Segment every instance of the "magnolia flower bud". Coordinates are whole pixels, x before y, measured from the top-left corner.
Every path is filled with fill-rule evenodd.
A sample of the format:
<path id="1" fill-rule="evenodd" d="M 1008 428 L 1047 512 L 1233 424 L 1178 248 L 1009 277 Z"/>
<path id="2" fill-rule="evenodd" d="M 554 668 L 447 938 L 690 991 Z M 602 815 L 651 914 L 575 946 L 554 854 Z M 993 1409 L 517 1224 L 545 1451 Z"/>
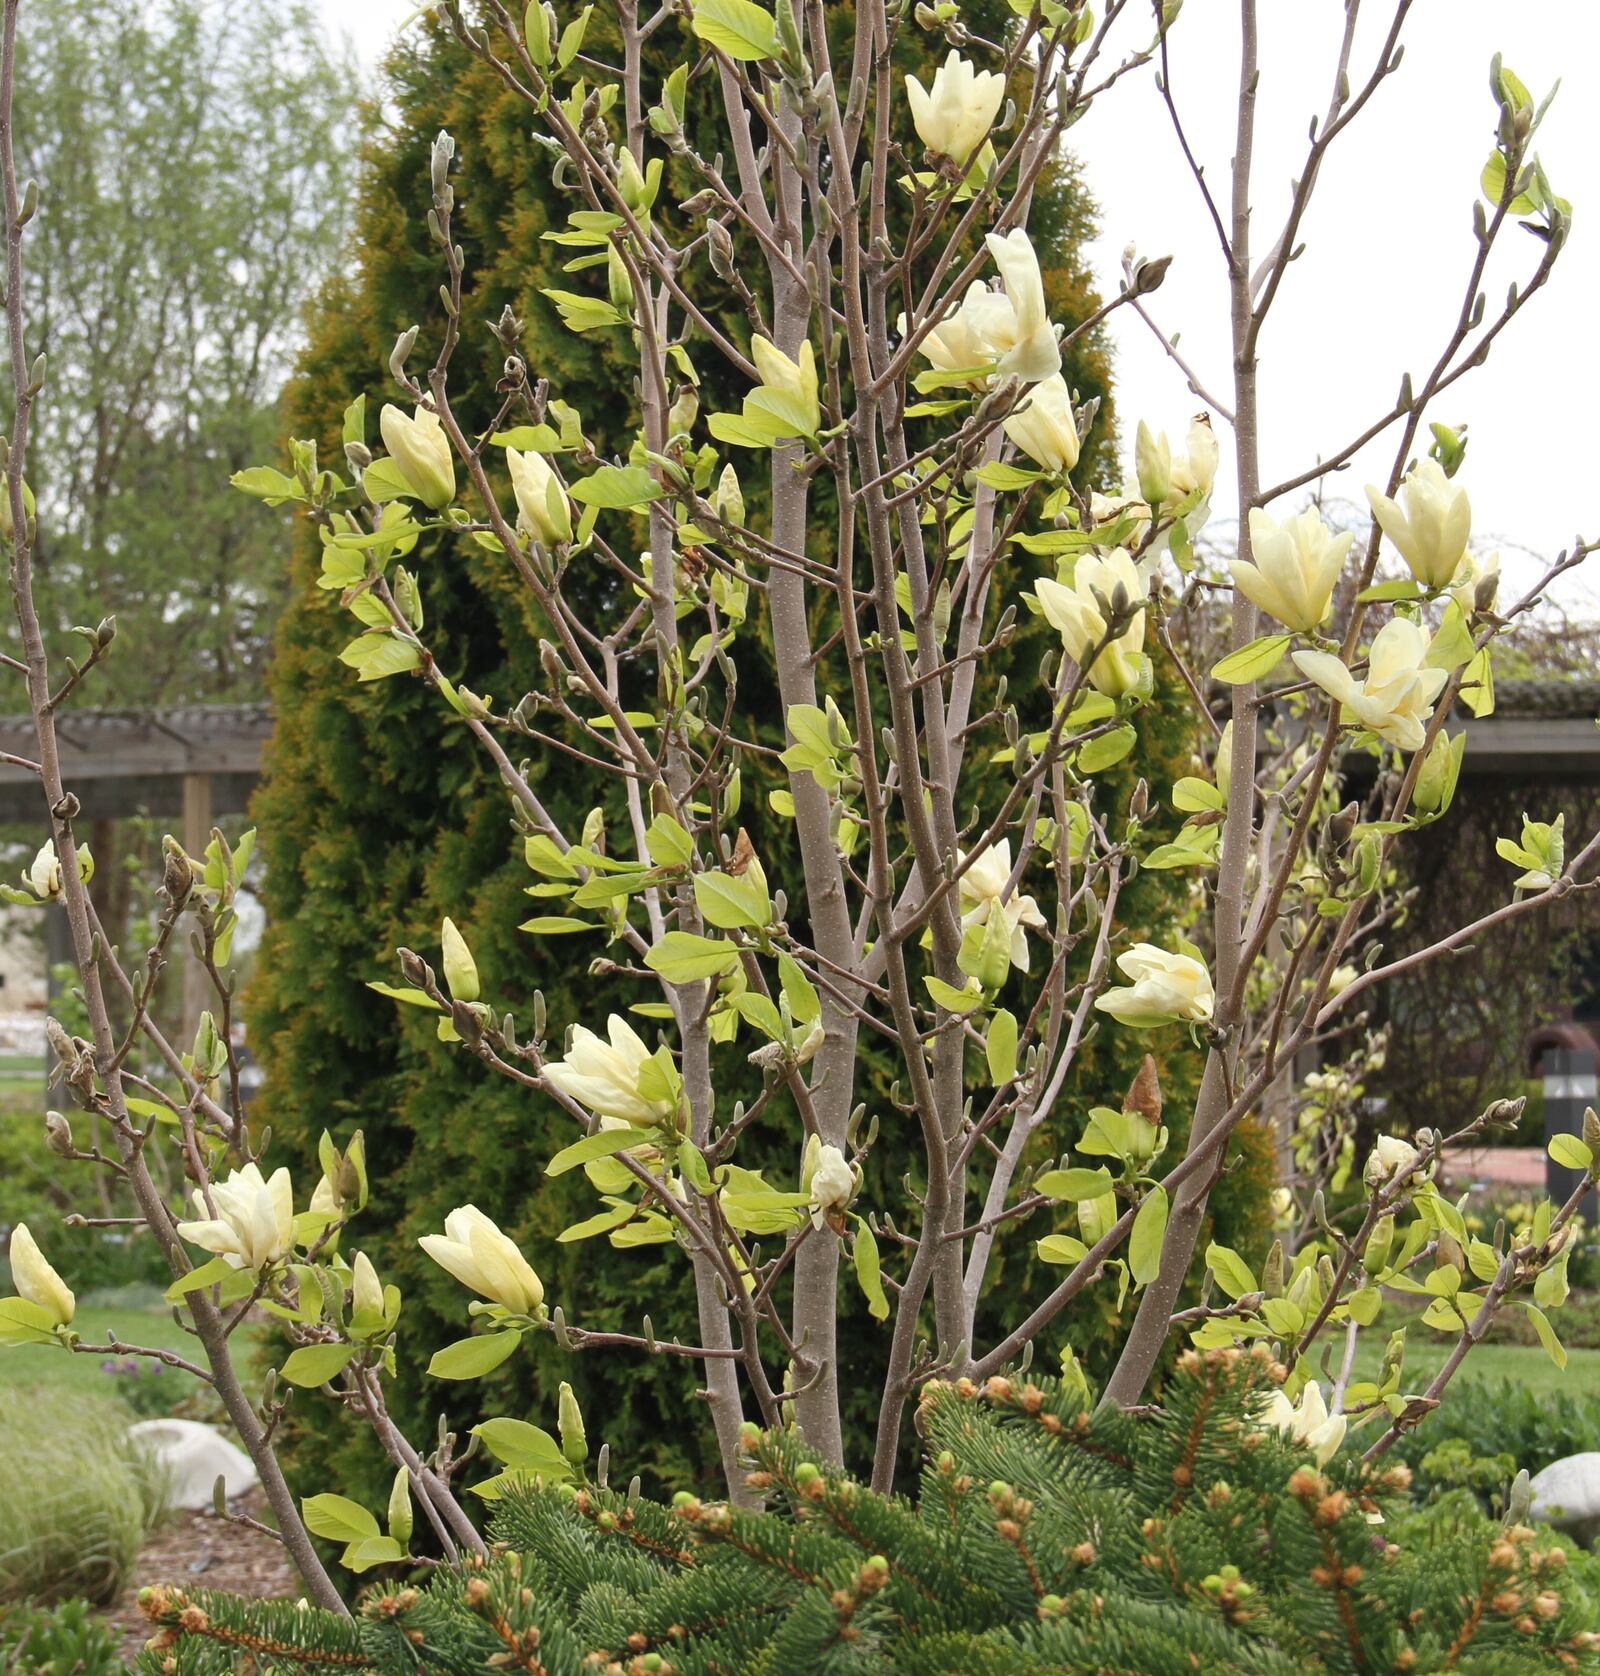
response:
<path id="1" fill-rule="evenodd" d="M 475 963 L 466 942 L 452 920 L 446 916 L 441 927 L 442 963 L 446 982 L 453 1001 L 474 1002 L 479 998 L 480 988 L 479 977 Z"/>
<path id="2" fill-rule="evenodd" d="M 438 415 L 420 404 L 410 418 L 394 404 L 386 404 L 380 412 L 380 430 L 392 462 L 411 493 L 434 511 L 441 510 L 453 501 L 456 491 L 454 454 Z"/>
<path id="3" fill-rule="evenodd" d="M 1169 497 L 1171 485 L 1171 449 L 1165 434 L 1155 435 L 1142 418 L 1137 427 L 1135 451 L 1136 472 L 1142 497 L 1154 510 Z"/>
<path id="4" fill-rule="evenodd" d="M 408 1545 L 414 1528 L 414 1517 L 409 1485 L 409 1470 L 404 1464 L 398 1468 L 392 1484 L 386 1512 L 387 1534 L 404 1549 Z"/>
<path id="5" fill-rule="evenodd" d="M 13 1283 L 19 1297 L 45 1311 L 55 1326 L 70 1325 L 75 1313 L 76 1301 L 73 1293 L 43 1255 L 25 1223 L 19 1223 L 12 1229 L 9 1245 L 9 1258 Z"/>
<path id="6" fill-rule="evenodd" d="M 41 901 L 60 899 L 63 893 L 63 875 L 54 840 L 50 840 L 40 847 L 29 869 L 21 876 Z M 94 872 L 94 861 L 87 844 L 74 844 L 79 876 L 85 885 L 92 879 Z"/>
<path id="7" fill-rule="evenodd" d="M 574 1467 L 581 1468 L 587 1459 L 588 1445 L 582 1412 L 571 1385 L 561 1381 L 558 1392 L 558 1427 L 562 1453 Z"/>
<path id="8" fill-rule="evenodd" d="M 46 1142 L 49 1150 L 58 1156 L 70 1157 L 75 1149 L 73 1136 L 69 1120 L 60 1111 L 48 1110 L 45 1116 Z"/>
<path id="9" fill-rule="evenodd" d="M 713 504 L 718 517 L 727 523 L 742 527 L 745 521 L 746 510 L 736 470 L 730 461 L 724 468 L 719 477 Z"/>
<path id="10" fill-rule="evenodd" d="M 546 545 L 553 547 L 570 541 L 574 532 L 566 494 L 553 469 L 541 454 L 506 448 L 506 458 L 518 511 L 519 525 Z"/>
<path id="11" fill-rule="evenodd" d="M 0 482 L 0 534 L 9 539 L 14 535 L 14 514 L 9 483 Z M 28 483 L 24 480 L 22 487 L 25 516 L 30 527 L 33 523 L 36 511 L 35 497 Z"/>
<path id="12" fill-rule="evenodd" d="M 373 1265 L 364 1252 L 357 1252 L 352 1264 L 352 1309 L 356 1316 L 383 1316 L 385 1307 L 383 1287 Z"/>
<path id="13" fill-rule="evenodd" d="M 686 435 L 693 429 L 699 410 L 699 398 L 694 386 L 687 383 L 680 387 L 668 414 L 669 435 Z"/>

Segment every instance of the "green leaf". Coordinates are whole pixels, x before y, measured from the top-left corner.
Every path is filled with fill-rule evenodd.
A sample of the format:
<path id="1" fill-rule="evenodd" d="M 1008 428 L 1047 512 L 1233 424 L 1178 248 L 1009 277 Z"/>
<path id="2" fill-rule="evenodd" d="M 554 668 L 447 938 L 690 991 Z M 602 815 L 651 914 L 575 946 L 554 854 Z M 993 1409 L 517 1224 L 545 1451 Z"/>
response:
<path id="1" fill-rule="evenodd" d="M 231 485 L 242 492 L 265 501 L 269 505 L 280 505 L 289 500 L 302 501 L 306 499 L 306 493 L 297 480 L 271 468 L 253 467 L 235 473 L 229 480 Z"/>
<path id="2" fill-rule="evenodd" d="M 788 953 L 779 953 L 778 964 L 781 991 L 788 1001 L 790 1012 L 797 1024 L 806 1025 L 821 1019 L 820 998 L 817 991 L 798 963 Z"/>
<path id="3" fill-rule="evenodd" d="M 621 1227 L 639 1214 L 637 1205 L 624 1204 L 596 1214 L 564 1229 L 557 1237 L 557 1243 L 576 1243 L 611 1232 Z"/>
<path id="4" fill-rule="evenodd" d="M 0 1346 L 56 1342 L 54 1317 L 42 1306 L 16 1296 L 0 1297 Z"/>
<path id="5" fill-rule="evenodd" d="M 1571 1134 L 1560 1134 L 1551 1138 L 1547 1147 L 1549 1155 L 1556 1163 L 1566 1168 L 1587 1172 L 1594 1164 L 1593 1150 L 1578 1136 Z"/>
<path id="6" fill-rule="evenodd" d="M 387 633 L 367 633 L 347 645 L 340 654 L 340 661 L 355 669 L 361 682 L 375 681 L 414 670 L 420 666 L 420 650 L 416 644 Z"/>
<path id="7" fill-rule="evenodd" d="M 1129 1264 L 1134 1284 L 1142 1286 L 1153 1280 L 1159 1270 L 1162 1247 L 1169 1214 L 1168 1196 L 1163 1188 L 1155 1186 L 1140 1204 L 1131 1232 L 1129 1247 Z"/>
<path id="8" fill-rule="evenodd" d="M 636 1144 L 647 1135 L 649 1131 L 639 1132 L 629 1129 L 605 1129 L 588 1135 L 560 1150 L 545 1167 L 545 1173 L 550 1176 L 558 1176 L 587 1163 L 616 1154 Z"/>
<path id="9" fill-rule="evenodd" d="M 167 1288 L 164 1294 L 165 1300 L 170 1303 L 179 1303 L 187 1293 L 199 1290 L 222 1282 L 237 1272 L 235 1266 L 227 1262 L 225 1258 L 217 1256 L 175 1279 Z"/>
<path id="10" fill-rule="evenodd" d="M 1382 1293 L 1377 1285 L 1365 1285 L 1352 1294 L 1347 1305 L 1350 1318 L 1363 1326 L 1370 1326 L 1376 1319 L 1381 1309 Z"/>
<path id="11" fill-rule="evenodd" d="M 737 968 L 740 958 L 739 951 L 727 942 L 678 931 L 669 931 L 645 955 L 645 964 L 669 983 L 683 984 L 707 978 L 723 976 Z"/>
<path id="12" fill-rule="evenodd" d="M 1184 776 L 1173 785 L 1172 800 L 1174 808 L 1185 813 L 1222 810 L 1226 803 L 1220 788 L 1208 781 L 1194 776 Z"/>
<path id="13" fill-rule="evenodd" d="M 1523 1305 L 1534 1326 L 1541 1343 L 1552 1361 L 1558 1368 L 1565 1369 L 1568 1361 L 1568 1354 L 1544 1313 L 1536 1304 L 1527 1303 Z"/>
<path id="14" fill-rule="evenodd" d="M 751 61 L 774 57 L 779 47 L 776 25 L 772 16 L 750 0 L 697 0 L 693 11 L 692 28 L 697 37 L 736 60 Z"/>
<path id="15" fill-rule="evenodd" d="M 1034 1183 L 1035 1191 L 1057 1200 L 1072 1202 L 1098 1198 L 1112 1191 L 1113 1179 L 1104 1167 L 1094 1169 L 1072 1168 L 1048 1171 L 1040 1175 Z"/>
<path id="16" fill-rule="evenodd" d="M 992 1016 L 985 1042 L 985 1052 L 992 1083 L 997 1087 L 1005 1086 L 1016 1075 L 1018 1060 L 1018 1022 L 1010 1010 L 1000 1009 Z"/>
<path id="17" fill-rule="evenodd" d="M 1131 724 L 1122 723 L 1105 734 L 1089 741 L 1077 751 L 1076 766 L 1079 772 L 1087 775 L 1102 771 L 1123 760 L 1133 749 L 1137 741 L 1137 732 Z"/>
<path id="18" fill-rule="evenodd" d="M 611 509 L 621 509 L 644 505 L 662 496 L 666 492 L 644 467 L 632 466 L 624 467 L 602 466 L 594 474 L 571 485 L 568 492 L 572 499 L 586 505 Z"/>
<path id="19" fill-rule="evenodd" d="M 398 1562 L 406 1558 L 406 1549 L 392 1537 L 385 1535 L 374 1535 L 348 1544 L 341 1555 L 340 1562 L 345 1569 L 359 1573 L 381 1564 Z"/>
<path id="20" fill-rule="evenodd" d="M 961 990 L 935 977 L 925 975 L 923 982 L 933 1000 L 940 1006 L 953 1013 L 962 1014 L 968 1012 L 981 1005 L 983 998 L 981 989 Z"/>
<path id="21" fill-rule="evenodd" d="M 283 1365 L 281 1375 L 292 1384 L 306 1388 L 315 1388 L 335 1378 L 348 1364 L 355 1354 L 355 1346 L 341 1343 L 326 1343 L 300 1347 L 292 1352 Z"/>
<path id="22" fill-rule="evenodd" d="M 601 931 L 603 927 L 595 923 L 569 916 L 538 916 L 519 925 L 517 929 L 537 935 L 568 935 L 583 932 Z"/>
<path id="23" fill-rule="evenodd" d="M 1292 639 L 1292 634 L 1282 633 L 1258 638 L 1220 660 L 1210 671 L 1213 678 L 1230 685 L 1247 684 L 1266 677 L 1280 662 Z"/>
<path id="24" fill-rule="evenodd" d="M 854 1240 L 853 1262 L 857 1281 L 868 1302 L 869 1312 L 873 1319 L 881 1321 L 888 1317 L 890 1310 L 881 1277 L 880 1257 L 875 1239 L 865 1219 L 857 1222 Z"/>
<path id="25" fill-rule="evenodd" d="M 368 981 L 366 987 L 382 996 L 403 1004 L 440 1012 L 440 1006 L 425 991 L 403 986 L 395 986 L 382 982 Z"/>
<path id="26" fill-rule="evenodd" d="M 492 1456 L 513 1470 L 537 1474 L 553 1481 L 566 1481 L 572 1477 L 572 1470 L 562 1454 L 555 1438 L 541 1428 L 520 1420 L 497 1417 L 481 1423 L 471 1429 Z"/>
<path id="27" fill-rule="evenodd" d="M 646 833 L 646 848 L 652 862 L 658 867 L 685 866 L 692 861 L 694 854 L 694 841 L 692 836 L 673 816 L 662 814 L 656 816 Z"/>
<path id="28" fill-rule="evenodd" d="M 772 903 L 763 879 L 753 869 L 737 876 L 718 871 L 702 872 L 694 876 L 693 885 L 697 904 L 706 922 L 720 929 L 754 929 L 766 926 L 772 919 Z"/>
<path id="29" fill-rule="evenodd" d="M 1037 1253 L 1041 1261 L 1052 1264 L 1075 1264 L 1087 1254 L 1088 1248 L 1083 1241 L 1069 1235 L 1055 1235 L 1042 1238 L 1037 1242 Z"/>
<path id="30" fill-rule="evenodd" d="M 494 433 L 489 440 L 496 446 L 514 448 L 521 452 L 535 452 L 546 454 L 557 451 L 561 448 L 561 439 L 553 428 L 545 424 L 515 426 L 508 430 Z"/>
<path id="31" fill-rule="evenodd" d="M 300 1506 L 302 1519 L 310 1533 L 333 1541 L 352 1542 L 378 1537 L 380 1533 L 377 1518 L 362 1505 L 344 1496 L 332 1492 L 302 1498 Z"/>
<path id="32" fill-rule="evenodd" d="M 1256 1278 L 1248 1263 L 1233 1249 L 1214 1242 L 1208 1245 L 1205 1255 L 1206 1266 L 1216 1278 L 1218 1284 L 1229 1297 L 1236 1300 L 1241 1296 L 1260 1290 Z"/>
<path id="33" fill-rule="evenodd" d="M 521 1334 L 515 1328 L 457 1341 L 434 1354 L 427 1369 L 428 1376 L 439 1379 L 460 1380 L 477 1378 L 497 1367 L 513 1353 L 520 1342 Z"/>

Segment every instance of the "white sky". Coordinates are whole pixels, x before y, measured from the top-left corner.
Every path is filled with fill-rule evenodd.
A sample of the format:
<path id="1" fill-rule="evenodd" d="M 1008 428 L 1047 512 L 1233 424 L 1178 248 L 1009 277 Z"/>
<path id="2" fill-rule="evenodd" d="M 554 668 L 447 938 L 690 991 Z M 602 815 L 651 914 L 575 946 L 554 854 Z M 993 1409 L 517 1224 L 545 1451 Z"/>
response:
<path id="1" fill-rule="evenodd" d="M 1420 382 L 1453 323 L 1474 251 L 1470 217 L 1479 172 L 1492 147 L 1495 112 L 1487 70 L 1496 49 L 1539 99 L 1559 75 L 1564 84 L 1535 142 L 1556 191 L 1574 202 L 1575 226 L 1550 284 L 1502 336 L 1488 362 L 1445 395 L 1432 417 L 1471 426 L 1464 481 L 1472 494 L 1476 531 L 1552 555 L 1578 532 L 1600 536 L 1595 393 L 1600 378 L 1600 8 L 1585 0 L 1417 0 L 1405 29 L 1405 62 L 1329 152 L 1302 235 L 1307 247 L 1281 289 L 1261 345 L 1264 468 L 1268 479 L 1290 476 L 1343 445 L 1393 400 L 1405 370 Z M 1123 245 L 1177 257 L 1151 311 L 1225 402 L 1228 364 L 1225 280 L 1219 249 L 1148 70 L 1113 90 L 1070 134 L 1102 213 L 1094 260 L 1106 296 L 1115 293 Z M 1269 249 L 1305 153 L 1308 121 L 1327 107 L 1343 0 L 1264 0 L 1254 231 L 1258 253 Z M 1237 44 L 1237 7 L 1224 0 L 1189 0 L 1172 39 L 1173 94 L 1217 194 L 1226 198 Z M 1141 415 L 1179 440 L 1198 404 L 1152 334 L 1131 312 L 1115 315 L 1117 398 L 1127 436 Z M 321 0 L 328 23 L 372 63 L 415 0 Z M 1486 286 L 1490 314 L 1539 256 L 1534 238 L 1512 226 Z M 1393 8 L 1382 0 L 1366 0 L 1352 79 L 1361 86 Z M 1385 473 L 1389 454 L 1378 445 L 1329 485 L 1331 493 L 1359 500 L 1364 483 Z M 1600 602 L 1594 581 L 1565 590 Z"/>

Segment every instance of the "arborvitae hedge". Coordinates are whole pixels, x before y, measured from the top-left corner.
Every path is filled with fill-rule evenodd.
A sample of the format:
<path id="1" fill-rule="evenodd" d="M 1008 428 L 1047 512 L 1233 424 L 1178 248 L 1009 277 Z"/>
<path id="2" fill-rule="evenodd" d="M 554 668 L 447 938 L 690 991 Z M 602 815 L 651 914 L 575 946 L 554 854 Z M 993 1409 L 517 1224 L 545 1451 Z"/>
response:
<path id="1" fill-rule="evenodd" d="M 292 601 L 279 629 L 271 683 L 278 724 L 258 805 L 269 926 L 248 1015 L 268 1079 L 257 1115 L 309 1191 L 319 1131 L 367 1133 L 374 1203 L 346 1239 L 404 1289 L 406 1357 L 391 1404 L 419 1439 L 431 1434 L 441 1407 L 461 1426 L 491 1413 L 549 1414 L 558 1377 L 572 1378 L 619 1464 L 665 1485 L 703 1484 L 711 1436 L 690 1369 L 672 1359 L 569 1359 L 547 1339 L 471 1388 L 425 1381 L 430 1350 L 461 1334 L 462 1293 L 415 1245 L 455 1204 L 472 1199 L 518 1237 L 557 1301 L 582 1325 L 634 1328 L 646 1309 L 661 1333 L 694 1332 L 688 1265 L 672 1246 L 621 1253 L 597 1244 L 556 1245 L 554 1235 L 594 1207 L 581 1172 L 550 1183 L 541 1166 L 566 1136 L 547 1108 L 436 1041 L 431 1022 L 372 993 L 367 980 L 394 977 L 393 948 L 433 949 L 445 913 L 463 925 L 492 996 L 525 1012 L 533 988 L 544 989 L 555 1030 L 641 999 L 638 988 L 588 976 L 592 945 L 518 934 L 528 879 L 493 772 L 420 685 L 399 679 L 361 687 L 334 659 L 350 635 L 349 618 L 318 585 L 318 546 L 303 529 L 292 554 Z M 342 408 L 364 390 L 371 411 L 393 394 L 384 367 L 397 334 L 418 322 L 421 356 L 439 339 L 436 260 L 424 229 L 430 140 L 444 127 L 458 139 L 457 229 L 469 270 L 454 399 L 469 421 L 483 415 L 502 354 L 486 328 L 508 304 L 526 320 L 525 359 L 608 446 L 636 425 L 626 351 L 607 334 L 566 333 L 537 287 L 560 277 L 542 233 L 562 225 L 567 207 L 549 190 L 549 158 L 530 144 L 521 111 L 493 77 L 430 25 L 412 30 L 388 66 L 383 124 L 362 154 L 358 269 L 323 295 L 288 403 L 289 434 L 316 437 L 335 466 Z M 431 645 L 446 673 L 504 701 L 535 685 L 537 627 L 505 566 L 465 541 L 418 555 Z M 388 1467 L 361 1429 L 314 1400 L 298 1409 L 288 1432 L 291 1472 L 302 1488 L 375 1493 Z M 1065 168 L 1037 196 L 1033 222 L 1057 319 L 1082 320 L 1096 301 L 1075 253 L 1089 232 L 1089 202 Z M 1144 773 L 1156 798 L 1185 767 L 1191 729 L 1176 691 L 1142 731 L 1143 753 L 1126 767 L 1123 792 Z M 1117 1098 L 1136 1068 L 1125 1033 L 1108 1032 L 1089 1046 L 1078 1105 L 1064 1111 L 1049 1149 L 1068 1145 L 1089 1105 Z M 858 1451 L 874 1418 L 886 1336 L 861 1310 L 850 1319 L 852 1434 Z M 995 1257 L 985 1334 L 1048 1283 L 1031 1254 L 1037 1222 Z M 1221 1239 L 1248 1249 L 1260 1236 L 1269 1157 L 1258 1149 L 1253 1166 L 1223 1185 Z M 533 763 L 532 784 L 556 817 L 576 830 L 598 792 L 569 759 Z M 1145 874 L 1122 896 L 1122 912 L 1132 928 L 1166 921 L 1183 888 L 1170 874 Z M 1096 1299 L 1066 1325 L 1092 1367 L 1112 1343 L 1107 1305 Z M 1082 395 L 1106 394 L 1106 358 L 1095 340 L 1075 347 L 1065 370 Z M 798 870 L 785 825 L 767 817 L 754 837 L 775 882 Z M 1031 624 L 1016 642 L 1017 690 L 1029 688 L 1049 631 Z M 794 1169 L 792 1136 L 751 1136 L 747 1160 Z M 728 1105 L 751 1075 L 739 1050 L 724 1065 Z M 1112 457 L 1107 399 L 1090 457 Z M 1169 1114 L 1182 1114 L 1192 1090 L 1169 1085 Z M 747 670 L 742 693 L 763 689 Z"/>

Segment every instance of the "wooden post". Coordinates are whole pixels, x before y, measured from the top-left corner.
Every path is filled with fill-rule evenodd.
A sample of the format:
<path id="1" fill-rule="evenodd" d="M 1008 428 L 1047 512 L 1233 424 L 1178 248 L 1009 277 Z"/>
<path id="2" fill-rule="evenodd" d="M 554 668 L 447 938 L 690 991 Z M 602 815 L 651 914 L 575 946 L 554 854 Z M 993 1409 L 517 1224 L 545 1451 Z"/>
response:
<path id="1" fill-rule="evenodd" d="M 212 825 L 211 777 L 206 773 L 185 773 L 183 777 L 182 813 L 183 817 L 183 846 L 188 855 L 197 861 L 201 859 L 210 840 Z M 207 1008 L 212 998 L 209 981 L 202 967 L 191 958 L 186 934 L 183 942 L 184 966 L 184 1033 L 181 1044 L 186 1050 L 193 1040 L 200 1016 Z"/>

